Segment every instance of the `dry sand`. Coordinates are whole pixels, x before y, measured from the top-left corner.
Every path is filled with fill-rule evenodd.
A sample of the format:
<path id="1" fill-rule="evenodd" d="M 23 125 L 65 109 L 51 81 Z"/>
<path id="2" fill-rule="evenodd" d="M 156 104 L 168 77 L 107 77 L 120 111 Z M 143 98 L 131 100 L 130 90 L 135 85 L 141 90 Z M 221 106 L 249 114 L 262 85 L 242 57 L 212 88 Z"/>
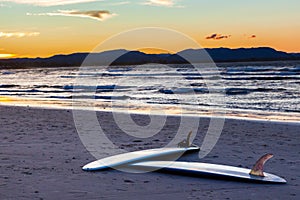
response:
<path id="1" fill-rule="evenodd" d="M 0 199 L 125 199 L 136 199 L 140 200 L 147 199 L 173 199 L 177 200 L 188 199 L 299 199 L 300 193 L 299 189 L 300 177 L 300 145 L 299 132 L 300 124 L 295 124 L 238 120 L 230 119 L 226 120 L 224 129 L 218 143 L 210 154 L 200 161 L 246 167 L 251 168 L 255 161 L 262 155 L 266 153 L 271 153 L 275 155 L 265 166 L 267 171 L 284 177 L 289 183 L 283 185 L 263 184 L 210 179 L 158 173 L 132 174 L 113 170 L 92 173 L 82 171 L 81 167 L 94 159 L 81 143 L 73 121 L 72 110 L 38 109 L 23 107 L 10 107 L 0 106 L 0 140 Z M 175 117 L 168 118 L 168 124 L 162 132 L 154 137 L 138 140 L 123 133 L 116 126 L 111 118 L 111 113 L 98 112 L 99 119 L 105 120 L 104 130 L 111 132 L 110 139 L 122 148 L 131 151 L 162 146 L 172 137 L 179 119 Z M 201 133 L 207 129 L 207 119 L 202 119 L 197 137 L 194 143 L 198 144 L 201 139 Z M 134 117 L 141 125 L 150 119 L 146 116 Z M 199 161 L 197 155 L 187 155 L 182 160 Z"/>

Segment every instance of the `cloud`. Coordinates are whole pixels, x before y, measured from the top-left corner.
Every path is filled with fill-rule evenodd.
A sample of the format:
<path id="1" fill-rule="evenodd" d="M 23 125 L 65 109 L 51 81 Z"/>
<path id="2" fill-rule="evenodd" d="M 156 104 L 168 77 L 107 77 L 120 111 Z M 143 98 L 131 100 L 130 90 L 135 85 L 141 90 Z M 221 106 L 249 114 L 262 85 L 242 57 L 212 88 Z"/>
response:
<path id="1" fill-rule="evenodd" d="M 149 0 L 143 4 L 148 5 L 162 6 L 166 6 L 170 7 L 174 5 L 174 4 L 173 0 Z"/>
<path id="2" fill-rule="evenodd" d="M 0 32 L 0 38 L 9 38 L 14 37 L 18 38 L 27 37 L 32 37 L 40 35 L 40 33 L 38 32 Z"/>
<path id="3" fill-rule="evenodd" d="M 231 37 L 231 35 L 228 35 L 216 34 L 216 33 L 209 36 L 206 37 L 206 39 L 220 40 L 221 39 L 227 39 Z"/>
<path id="4" fill-rule="evenodd" d="M 141 4 L 145 5 L 158 6 L 171 7 L 184 8 L 182 7 L 184 6 L 176 5 L 175 0 L 148 0 L 145 2 Z"/>
<path id="5" fill-rule="evenodd" d="M 40 6 L 52 6 L 63 5 L 70 4 L 83 3 L 99 1 L 103 1 L 101 0 L 0 0 L 0 2 L 12 2 L 20 4 L 30 4 Z"/>
<path id="6" fill-rule="evenodd" d="M 33 13 L 27 13 L 27 15 L 32 16 L 65 16 L 74 17 L 89 18 L 94 19 L 99 21 L 103 21 L 110 18 L 114 16 L 116 16 L 116 14 L 110 12 L 105 10 L 84 11 L 72 10 L 58 10 L 57 12 L 45 13 L 31 14 Z"/>
<path id="7" fill-rule="evenodd" d="M 112 3 L 109 5 L 113 6 L 117 6 L 129 4 L 131 3 L 128 1 L 123 1 L 121 2 Z"/>
<path id="8" fill-rule="evenodd" d="M 0 9 L 2 7 L 6 7 L 10 8 L 10 6 L 4 4 L 0 4 Z M 1 2 L 1 1 L 0 0 L 0 2 Z"/>

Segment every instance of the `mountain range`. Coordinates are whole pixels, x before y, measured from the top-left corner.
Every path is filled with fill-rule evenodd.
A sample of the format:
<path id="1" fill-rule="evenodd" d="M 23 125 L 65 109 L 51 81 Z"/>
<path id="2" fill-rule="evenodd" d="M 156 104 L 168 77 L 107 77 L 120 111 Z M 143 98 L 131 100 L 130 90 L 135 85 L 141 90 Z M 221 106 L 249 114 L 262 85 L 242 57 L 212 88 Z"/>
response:
<path id="1" fill-rule="evenodd" d="M 237 49 L 221 48 L 199 49 L 189 49 L 178 52 L 175 54 L 148 54 L 138 51 L 129 51 L 124 49 L 107 51 L 96 53 L 75 53 L 67 55 L 57 55 L 47 58 L 24 58 L 4 59 L 0 59 L 0 68 L 20 68 L 43 67 L 53 67 L 86 66 L 117 65 L 132 65 L 153 63 L 168 64 L 199 63 L 211 62 L 213 61 L 217 63 L 224 62 L 243 62 L 266 61 L 277 61 L 300 60 L 300 53 L 288 53 L 280 51 L 267 47 L 259 47 L 257 48 L 241 48 Z"/>

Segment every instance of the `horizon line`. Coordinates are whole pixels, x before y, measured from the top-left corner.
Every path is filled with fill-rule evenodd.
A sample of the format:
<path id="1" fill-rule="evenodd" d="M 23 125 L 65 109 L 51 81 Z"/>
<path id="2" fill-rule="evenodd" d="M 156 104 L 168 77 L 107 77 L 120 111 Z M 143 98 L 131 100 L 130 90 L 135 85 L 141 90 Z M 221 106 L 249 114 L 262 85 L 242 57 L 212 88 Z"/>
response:
<path id="1" fill-rule="evenodd" d="M 89 51 L 83 52 L 78 51 L 67 53 L 60 53 L 54 54 L 47 56 L 43 57 L 43 56 L 32 57 L 28 56 L 14 57 L 18 55 L 14 54 L 6 54 L 5 52 L 5 55 L 14 55 L 11 57 L 2 57 L 0 56 L 0 60 L 4 60 L 21 59 L 45 59 L 50 58 L 56 56 L 66 56 L 74 54 L 85 54 L 100 53 L 112 51 L 124 50 L 129 52 L 136 51 L 149 55 L 160 55 L 167 54 L 174 55 L 182 51 L 189 50 L 211 49 L 228 49 L 232 50 L 243 49 L 249 49 L 268 48 L 273 49 L 278 52 L 282 52 L 290 54 L 300 54 L 300 52 L 290 52 L 279 50 L 276 49 L 276 48 L 268 46 L 259 46 L 255 47 L 239 47 L 235 48 L 225 47 L 220 47 L 210 48 L 206 47 L 197 49 L 191 48 L 184 49 L 180 51 L 173 53 L 164 51 L 155 53 L 150 53 L 146 51 L 142 51 L 147 49 L 135 49 L 131 50 L 127 49 L 110 49 L 104 50 L 100 52 L 87 52 Z M 156 50 L 158 49 L 153 49 Z M 1 55 L 2 55 L 1 53 L 0 54 Z"/>

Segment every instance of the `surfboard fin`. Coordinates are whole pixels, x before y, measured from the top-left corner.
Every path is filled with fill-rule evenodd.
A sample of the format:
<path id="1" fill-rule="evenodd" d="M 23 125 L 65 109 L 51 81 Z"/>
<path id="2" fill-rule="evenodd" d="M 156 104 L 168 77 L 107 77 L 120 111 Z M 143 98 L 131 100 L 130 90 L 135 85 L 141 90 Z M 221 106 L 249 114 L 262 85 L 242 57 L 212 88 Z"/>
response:
<path id="1" fill-rule="evenodd" d="M 267 161 L 274 156 L 272 155 L 274 154 L 267 154 L 263 156 L 256 162 L 256 163 L 251 170 L 249 174 L 251 175 L 264 177 L 265 176 L 263 172 L 263 169 L 264 165 L 266 162 Z"/>
<path id="2" fill-rule="evenodd" d="M 177 146 L 181 148 L 187 148 L 191 146 L 190 139 L 192 132 L 191 130 L 188 134 L 187 138 L 180 142 L 179 142 Z"/>

